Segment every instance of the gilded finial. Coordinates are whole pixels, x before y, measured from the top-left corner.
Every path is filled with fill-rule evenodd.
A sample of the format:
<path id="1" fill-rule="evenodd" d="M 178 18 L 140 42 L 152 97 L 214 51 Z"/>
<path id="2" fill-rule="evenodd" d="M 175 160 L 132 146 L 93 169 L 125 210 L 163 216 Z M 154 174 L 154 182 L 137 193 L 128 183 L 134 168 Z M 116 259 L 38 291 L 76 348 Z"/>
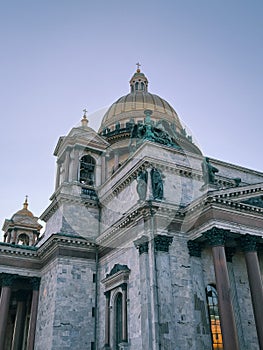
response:
<path id="1" fill-rule="evenodd" d="M 23 204 L 23 208 L 26 209 L 28 208 L 28 195 L 26 195 L 25 198 L 25 202 Z"/>
<path id="2" fill-rule="evenodd" d="M 138 62 L 137 64 L 136 62 L 137 68 L 137 73 L 140 73 L 140 68 L 141 64 Z"/>
<path id="3" fill-rule="evenodd" d="M 82 127 L 87 127 L 88 125 L 88 120 L 86 114 L 87 114 L 87 110 L 85 108 L 83 111 L 84 113 L 81 121 L 82 125 Z"/>

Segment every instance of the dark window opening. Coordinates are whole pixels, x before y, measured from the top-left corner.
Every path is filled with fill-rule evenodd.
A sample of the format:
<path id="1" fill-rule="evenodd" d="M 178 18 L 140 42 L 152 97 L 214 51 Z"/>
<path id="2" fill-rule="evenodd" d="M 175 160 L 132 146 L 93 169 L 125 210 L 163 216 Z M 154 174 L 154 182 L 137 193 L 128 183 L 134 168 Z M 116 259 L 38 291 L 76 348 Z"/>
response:
<path id="1" fill-rule="evenodd" d="M 80 161 L 80 172 L 79 181 L 83 184 L 93 186 L 95 181 L 95 163 L 96 165 L 94 158 L 89 155 L 85 155 L 87 156 L 83 156 Z"/>
<path id="2" fill-rule="evenodd" d="M 27 234 L 20 234 L 18 238 L 18 244 L 20 245 L 24 245 L 29 246 L 29 238 Z"/>
<path id="3" fill-rule="evenodd" d="M 119 350 L 119 345 L 122 341 L 122 293 L 118 293 L 116 298 L 115 305 L 115 329 L 116 345 L 115 349 L 118 350 Z"/>

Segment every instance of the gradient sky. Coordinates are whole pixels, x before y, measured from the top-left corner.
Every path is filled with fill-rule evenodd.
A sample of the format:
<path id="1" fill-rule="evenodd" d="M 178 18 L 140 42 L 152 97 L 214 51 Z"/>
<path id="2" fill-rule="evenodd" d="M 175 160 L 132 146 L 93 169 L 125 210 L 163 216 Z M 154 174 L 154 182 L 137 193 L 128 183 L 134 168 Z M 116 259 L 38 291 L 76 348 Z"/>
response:
<path id="1" fill-rule="evenodd" d="M 205 155 L 263 172 L 262 149 L 263 60 L 263 0 L 169 0 L 155 1 L 93 0 L 0 0 L 0 89 L 1 123 L 0 224 L 21 208 L 25 195 L 29 195 L 29 208 L 38 217 L 50 203 L 49 198 L 53 192 L 55 180 L 55 158 L 52 154 L 59 136 L 67 134 L 70 129 L 79 123 L 84 108 L 88 108 L 90 124 L 97 131 L 103 114 L 102 109 L 108 106 L 121 96 L 129 92 L 129 80 L 136 68 L 135 63 L 140 60 L 142 70 L 149 79 L 149 91 L 163 97 L 174 107 L 182 121 L 187 125 Z"/>

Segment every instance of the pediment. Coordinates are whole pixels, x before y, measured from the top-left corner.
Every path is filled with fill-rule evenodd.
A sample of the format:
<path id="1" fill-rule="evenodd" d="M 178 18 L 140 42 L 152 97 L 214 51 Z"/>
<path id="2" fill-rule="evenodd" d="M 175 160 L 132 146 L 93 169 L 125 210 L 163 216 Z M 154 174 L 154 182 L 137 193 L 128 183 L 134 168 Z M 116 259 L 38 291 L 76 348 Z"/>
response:
<path id="1" fill-rule="evenodd" d="M 260 184 L 256 184 L 239 187 L 234 188 L 221 191 L 217 191 L 212 195 L 213 201 L 224 205 L 224 204 L 233 208 L 239 208 L 251 210 L 253 209 L 249 207 L 263 208 L 263 183 L 258 183 Z M 254 209 L 257 211 L 259 210 Z"/>
<path id="2" fill-rule="evenodd" d="M 263 208 L 263 195 L 259 195 L 261 196 L 256 196 L 245 199 L 239 202 L 242 203 L 253 206 L 261 208 Z"/>
<path id="3" fill-rule="evenodd" d="M 73 128 L 66 137 L 64 136 L 60 137 L 54 151 L 54 155 L 56 156 L 62 151 L 63 153 L 63 149 L 69 145 L 72 146 L 79 144 L 85 146 L 89 146 L 89 148 L 93 148 L 101 150 L 103 150 L 109 146 L 109 144 L 104 138 L 99 135 L 92 129 L 88 127 L 85 128 L 81 127 L 76 127 L 78 128 Z"/>

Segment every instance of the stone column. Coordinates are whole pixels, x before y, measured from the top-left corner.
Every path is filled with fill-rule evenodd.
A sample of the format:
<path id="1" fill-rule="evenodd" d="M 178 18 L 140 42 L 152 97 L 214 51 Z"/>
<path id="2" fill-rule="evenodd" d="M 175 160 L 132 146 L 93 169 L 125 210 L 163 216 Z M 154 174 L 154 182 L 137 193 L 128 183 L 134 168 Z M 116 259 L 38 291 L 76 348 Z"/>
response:
<path id="1" fill-rule="evenodd" d="M 64 168 L 65 170 L 65 176 L 64 180 L 65 182 L 69 182 L 69 168 L 70 158 L 70 154 L 69 150 L 66 151 L 65 160 Z"/>
<path id="2" fill-rule="evenodd" d="M 36 327 L 37 316 L 38 304 L 39 294 L 40 278 L 36 277 L 33 277 L 30 282 L 33 288 L 32 293 L 31 309 L 30 314 L 29 328 L 28 332 L 27 345 L 27 350 L 33 350 L 34 348 L 35 333 Z"/>
<path id="3" fill-rule="evenodd" d="M 216 280 L 216 287 L 218 295 L 219 307 L 220 318 L 222 333 L 223 340 L 224 350 L 237 350 L 239 349 L 237 333 L 234 316 L 233 308 L 231 300 L 230 289 L 230 284 L 228 272 L 227 267 L 225 251 L 224 247 L 226 236 L 227 231 L 216 227 L 214 227 L 208 231 L 204 233 L 205 237 L 207 238 L 212 249 L 213 260 Z"/>
<path id="4" fill-rule="evenodd" d="M 22 349 L 23 336 L 24 332 L 25 321 L 26 309 L 26 299 L 27 295 L 23 292 L 19 290 L 17 297 L 17 306 L 15 322 L 13 334 L 12 346 L 11 350 L 18 350 Z"/>
<path id="5" fill-rule="evenodd" d="M 1 286 L 2 284 L 0 303 L 0 349 L 4 349 L 5 341 L 6 329 L 8 317 L 9 307 L 11 292 L 11 287 L 13 282 L 15 278 L 15 275 L 8 274 L 2 273 L 1 276 Z"/>
<path id="6" fill-rule="evenodd" d="M 104 183 L 106 178 L 106 162 L 105 155 L 101 155 L 101 183 Z"/>
<path id="7" fill-rule="evenodd" d="M 209 318 L 206 306 L 206 296 L 205 289 L 206 287 L 204 283 L 203 269 L 201 257 L 201 244 L 198 242 L 189 240 L 187 243 L 189 254 L 190 255 L 192 283 L 193 293 L 193 314 L 195 315 L 194 322 L 194 331 L 193 342 L 195 342 L 194 348 L 198 349 L 212 349 Z"/>
<path id="8" fill-rule="evenodd" d="M 169 247 L 173 241 L 173 237 L 164 235 L 156 235 L 154 238 L 154 244 L 156 256 L 156 271 L 157 289 L 157 293 L 159 309 L 159 343 L 161 349 L 176 349 L 175 336 L 173 332 L 174 325 L 173 314 L 174 307 L 173 302 L 171 280 L 170 260 L 169 251 Z"/>
<path id="9" fill-rule="evenodd" d="M 79 155 L 79 150 L 75 148 L 74 151 L 74 156 L 72 168 L 72 179 L 69 180 L 74 181 L 78 181 L 79 177 L 79 169 L 80 165 L 79 162 L 80 164 Z"/>
<path id="10" fill-rule="evenodd" d="M 257 253 L 257 237 L 248 234 L 241 238 L 241 242 L 242 250 L 244 251 L 247 270 L 251 296 L 257 332 L 260 349 L 263 349 L 263 314 L 262 310 L 263 304 L 263 291 L 262 284 L 261 275 Z"/>
<path id="11" fill-rule="evenodd" d="M 60 184 L 60 176 L 61 168 L 61 164 L 58 160 L 57 162 L 57 168 L 56 179 L 55 190 L 57 190 Z"/>
<path id="12" fill-rule="evenodd" d="M 8 232 L 6 243 L 10 243 L 11 239 L 12 231 L 12 229 L 9 229 Z"/>
<path id="13" fill-rule="evenodd" d="M 106 298 L 105 313 L 105 340 L 104 349 L 110 349 L 110 291 L 108 291 L 104 293 L 104 294 Z"/>

